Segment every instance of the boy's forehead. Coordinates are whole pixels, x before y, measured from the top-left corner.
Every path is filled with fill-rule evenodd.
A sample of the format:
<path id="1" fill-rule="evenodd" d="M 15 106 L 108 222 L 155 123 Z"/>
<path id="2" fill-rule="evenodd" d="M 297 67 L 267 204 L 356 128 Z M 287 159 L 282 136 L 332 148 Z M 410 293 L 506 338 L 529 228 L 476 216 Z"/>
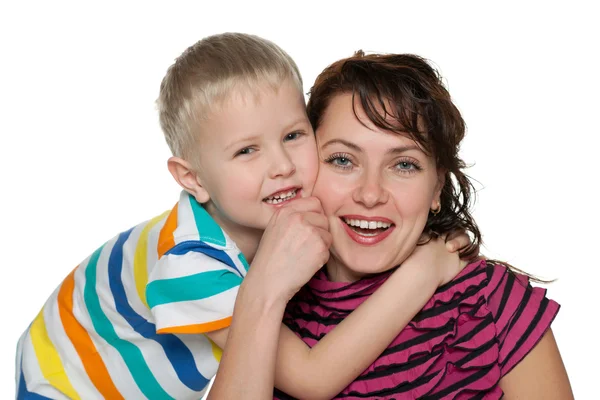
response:
<path id="1" fill-rule="evenodd" d="M 255 88 L 242 85 L 234 90 L 218 102 L 211 105 L 211 110 L 200 123 L 199 140 L 203 142 L 210 142 L 226 146 L 237 141 L 257 139 L 263 136 L 292 129 L 297 125 L 304 123 L 308 124 L 303 94 L 292 82 L 284 82 L 277 86 L 265 85 Z"/>

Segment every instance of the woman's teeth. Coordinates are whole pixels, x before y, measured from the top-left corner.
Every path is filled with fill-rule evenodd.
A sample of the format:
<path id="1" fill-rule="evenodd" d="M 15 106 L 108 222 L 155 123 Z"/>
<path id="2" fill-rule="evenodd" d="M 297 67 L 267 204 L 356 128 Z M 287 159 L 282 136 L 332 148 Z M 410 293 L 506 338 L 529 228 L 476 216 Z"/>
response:
<path id="1" fill-rule="evenodd" d="M 343 218 L 343 221 L 350 226 L 359 228 L 364 229 L 369 229 L 373 230 L 378 229 L 387 229 L 393 224 L 380 221 L 370 221 L 354 219 L 349 219 Z"/>
<path id="2" fill-rule="evenodd" d="M 278 204 L 296 197 L 298 189 L 295 189 L 288 192 L 278 194 L 273 196 L 267 197 L 264 201 L 269 204 Z"/>

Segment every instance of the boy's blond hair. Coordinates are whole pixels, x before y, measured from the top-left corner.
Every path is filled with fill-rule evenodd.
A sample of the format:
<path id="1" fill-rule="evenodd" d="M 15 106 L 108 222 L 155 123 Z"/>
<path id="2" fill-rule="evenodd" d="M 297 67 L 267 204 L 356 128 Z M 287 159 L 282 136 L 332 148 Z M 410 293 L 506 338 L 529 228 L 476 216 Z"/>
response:
<path id="1" fill-rule="evenodd" d="M 274 89 L 287 79 L 291 79 L 302 94 L 302 80 L 297 66 L 291 57 L 278 46 L 270 41 L 253 35 L 238 33 L 225 33 L 204 38 L 185 50 L 169 68 L 161 83 L 159 96 L 157 100 L 160 124 L 172 154 L 195 164 L 197 160 L 194 152 L 198 132 L 201 127 L 201 122 L 236 89 L 248 89 L 258 93 L 261 85 L 267 84 Z"/>

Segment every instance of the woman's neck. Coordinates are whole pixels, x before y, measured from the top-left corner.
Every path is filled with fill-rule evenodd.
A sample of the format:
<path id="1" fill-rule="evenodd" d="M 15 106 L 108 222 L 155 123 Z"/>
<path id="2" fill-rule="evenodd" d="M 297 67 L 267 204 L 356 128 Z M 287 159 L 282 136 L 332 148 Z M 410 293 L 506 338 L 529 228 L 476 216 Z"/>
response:
<path id="1" fill-rule="evenodd" d="M 336 255 L 331 254 L 330 258 L 326 265 L 326 269 L 327 275 L 329 280 L 335 282 L 354 282 L 359 280 L 369 275 L 367 274 L 355 272 L 349 269 L 341 260 L 337 259 Z"/>

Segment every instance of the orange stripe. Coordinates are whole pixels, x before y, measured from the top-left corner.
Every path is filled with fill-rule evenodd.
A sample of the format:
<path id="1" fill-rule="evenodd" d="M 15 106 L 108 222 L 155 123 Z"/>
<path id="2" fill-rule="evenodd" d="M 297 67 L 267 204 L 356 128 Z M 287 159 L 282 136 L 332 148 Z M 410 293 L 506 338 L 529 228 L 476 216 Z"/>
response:
<path id="1" fill-rule="evenodd" d="M 91 381 L 104 398 L 111 399 L 124 399 L 114 384 L 103 361 L 89 335 L 73 314 L 73 295 L 75 283 L 74 280 L 75 269 L 67 276 L 62 285 L 58 295 L 58 303 L 61 320 L 67 335 L 75 348 Z"/>
<path id="2" fill-rule="evenodd" d="M 175 246 L 174 236 L 173 234 L 177 226 L 178 204 L 176 204 L 167 218 L 164 225 L 160 232 L 157 249 L 158 253 L 158 257 L 160 258 L 169 250 Z"/>
<path id="3" fill-rule="evenodd" d="M 226 318 L 219 320 L 201 324 L 190 325 L 170 327 L 164 328 L 157 330 L 157 333 L 162 334 L 166 333 L 179 334 L 199 334 L 214 331 L 225 328 L 229 327 L 231 325 L 232 317 L 226 317 Z"/>

